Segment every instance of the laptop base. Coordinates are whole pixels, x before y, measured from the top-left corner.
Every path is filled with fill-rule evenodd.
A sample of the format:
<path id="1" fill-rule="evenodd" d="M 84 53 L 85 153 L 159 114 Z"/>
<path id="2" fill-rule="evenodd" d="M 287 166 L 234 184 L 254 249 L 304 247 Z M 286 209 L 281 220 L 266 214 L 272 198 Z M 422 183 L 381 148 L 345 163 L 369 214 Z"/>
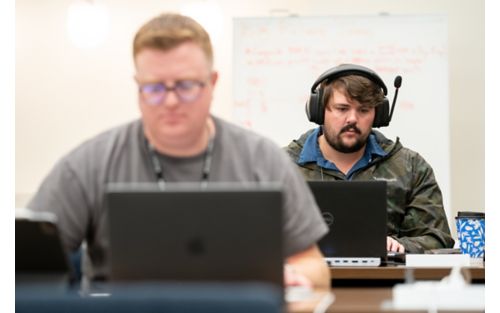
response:
<path id="1" fill-rule="evenodd" d="M 352 266 L 362 267 L 381 266 L 381 258 L 375 257 L 326 257 L 325 260 L 330 267 L 338 267 L 347 266 L 351 267 Z"/>

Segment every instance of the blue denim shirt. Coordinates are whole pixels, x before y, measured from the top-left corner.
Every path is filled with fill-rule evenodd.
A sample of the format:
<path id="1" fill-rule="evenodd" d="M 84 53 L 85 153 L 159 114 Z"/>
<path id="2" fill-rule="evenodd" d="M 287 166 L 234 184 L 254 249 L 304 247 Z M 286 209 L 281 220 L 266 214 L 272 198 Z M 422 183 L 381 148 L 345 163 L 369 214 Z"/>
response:
<path id="1" fill-rule="evenodd" d="M 305 142 L 298 161 L 299 166 L 308 163 L 314 162 L 321 167 L 330 170 L 340 171 L 335 164 L 325 159 L 322 154 L 319 145 L 317 138 L 322 134 L 322 128 L 318 126 L 307 138 Z M 377 142 L 374 134 L 372 132 L 368 138 L 365 151 L 362 157 L 346 174 L 346 179 L 350 180 L 352 176 L 357 170 L 366 166 L 374 159 L 374 156 L 383 156 L 388 155 L 380 146 Z"/>

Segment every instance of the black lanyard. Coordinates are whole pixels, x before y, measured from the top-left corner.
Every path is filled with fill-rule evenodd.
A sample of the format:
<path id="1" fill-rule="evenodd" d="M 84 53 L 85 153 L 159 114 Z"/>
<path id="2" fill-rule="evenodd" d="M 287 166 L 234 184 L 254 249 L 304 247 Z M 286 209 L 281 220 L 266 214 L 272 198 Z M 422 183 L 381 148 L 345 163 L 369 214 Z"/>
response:
<path id="1" fill-rule="evenodd" d="M 165 188 L 166 180 L 164 176 L 162 167 L 156 151 L 153 145 L 147 139 L 145 139 L 153 167 L 154 172 L 160 189 Z M 214 136 L 210 136 L 207 148 L 205 151 L 203 164 L 201 178 L 201 183 L 202 187 L 207 187 L 210 172 L 214 147 Z"/>

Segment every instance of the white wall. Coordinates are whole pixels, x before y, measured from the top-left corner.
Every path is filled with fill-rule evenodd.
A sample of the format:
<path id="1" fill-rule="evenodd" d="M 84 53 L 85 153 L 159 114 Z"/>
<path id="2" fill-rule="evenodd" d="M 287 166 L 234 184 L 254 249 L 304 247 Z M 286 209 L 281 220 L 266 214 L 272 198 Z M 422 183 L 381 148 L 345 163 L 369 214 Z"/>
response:
<path id="1" fill-rule="evenodd" d="M 108 39 L 103 45 L 91 50 L 81 50 L 72 46 L 66 34 L 66 12 L 71 0 L 16 0 L 16 206 L 21 208 L 36 190 L 42 179 L 59 158 L 82 141 L 107 128 L 138 116 L 136 88 L 132 80 L 133 70 L 131 43 L 136 30 L 150 18 L 164 11 L 179 11 L 181 6 L 196 1 L 123 0 L 102 0 L 110 11 L 111 27 Z M 226 0 L 208 0 L 203 2 L 217 6 L 223 14 L 219 30 L 212 34 L 215 51 L 215 64 L 220 73 L 220 80 L 215 94 L 213 112 L 221 117 L 232 118 L 232 17 L 271 16 L 282 10 L 288 13 L 306 16 L 373 14 L 384 12 L 391 14 L 447 14 L 449 23 L 450 113 L 451 195 L 451 215 L 460 210 L 484 210 L 484 0 L 359 0 L 354 1 L 324 0 L 256 0 L 243 2 Z M 427 94 L 429 101 L 433 102 L 433 94 Z M 421 127 L 433 127 L 423 122 Z"/>

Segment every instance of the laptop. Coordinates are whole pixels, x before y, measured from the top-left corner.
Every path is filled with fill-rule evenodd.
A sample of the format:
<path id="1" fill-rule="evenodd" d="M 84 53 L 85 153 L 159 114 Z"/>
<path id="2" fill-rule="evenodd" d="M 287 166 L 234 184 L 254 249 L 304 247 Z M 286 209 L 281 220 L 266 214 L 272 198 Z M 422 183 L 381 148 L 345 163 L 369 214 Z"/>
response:
<path id="1" fill-rule="evenodd" d="M 319 246 L 327 261 L 330 266 L 379 266 L 386 256 L 387 216 L 387 187 L 385 181 L 309 181 L 308 183 L 330 231 L 319 242 Z"/>
<path id="2" fill-rule="evenodd" d="M 34 212 L 27 209 L 16 209 L 15 230 L 15 261 L 16 283 L 39 281 L 69 283 L 73 273 L 67 253 L 63 246 L 57 226 L 55 215 L 48 212 Z"/>
<path id="3" fill-rule="evenodd" d="M 157 185 L 117 184 L 108 186 L 106 197 L 109 214 L 111 281 L 147 280 L 162 281 L 191 281 L 262 282 L 271 283 L 283 288 L 282 207 L 282 192 L 280 186 L 269 184 L 225 184 L 209 183 L 205 188 L 198 184 L 180 183 L 167 184 L 162 187 Z"/>

